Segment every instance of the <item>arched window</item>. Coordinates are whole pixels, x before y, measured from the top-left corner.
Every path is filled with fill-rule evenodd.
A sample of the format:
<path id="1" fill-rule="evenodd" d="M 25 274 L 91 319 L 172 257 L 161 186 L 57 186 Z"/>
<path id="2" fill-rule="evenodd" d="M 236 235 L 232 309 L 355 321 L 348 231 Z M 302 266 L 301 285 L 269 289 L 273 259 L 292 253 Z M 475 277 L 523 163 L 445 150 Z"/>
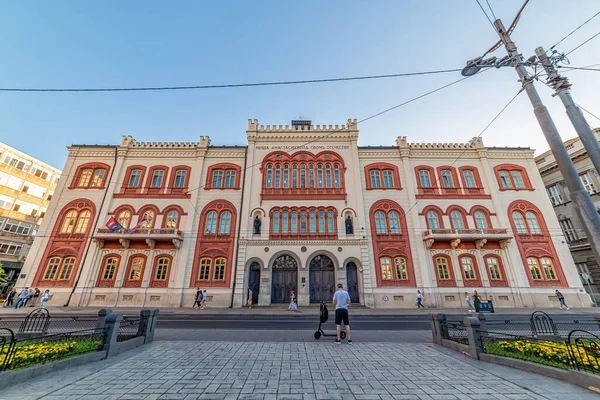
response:
<path id="1" fill-rule="evenodd" d="M 328 233 L 334 233 L 335 231 L 334 227 L 335 223 L 333 211 L 328 211 L 327 214 L 327 221 L 328 229 L 327 227 Z"/>
<path id="2" fill-rule="evenodd" d="M 207 216 L 205 230 L 205 234 L 214 234 L 216 233 L 217 213 L 214 211 L 210 211 Z"/>
<path id="3" fill-rule="evenodd" d="M 179 214 L 177 211 L 173 210 L 168 213 L 166 218 L 165 228 L 170 229 L 176 229 L 178 226 Z"/>
<path id="4" fill-rule="evenodd" d="M 502 280 L 502 275 L 499 263 L 499 261 L 497 257 L 489 257 L 486 259 L 486 263 L 489 271 L 490 280 L 494 281 L 501 280 Z"/>
<path id="5" fill-rule="evenodd" d="M 323 188 L 323 168 L 322 164 L 318 164 L 317 167 L 317 180 L 318 188 Z"/>
<path id="6" fill-rule="evenodd" d="M 319 211 L 319 233 L 325 233 L 325 215 L 324 211 Z"/>
<path id="7" fill-rule="evenodd" d="M 392 280 L 392 272 L 391 259 L 387 257 L 382 257 L 384 258 L 380 258 L 381 276 L 383 281 Z"/>
<path id="8" fill-rule="evenodd" d="M 385 234 L 387 233 L 387 229 L 385 215 L 382 211 L 378 211 L 375 213 L 375 217 L 376 229 L 377 234 Z"/>
<path id="9" fill-rule="evenodd" d="M 140 281 L 142 278 L 142 272 L 144 267 L 145 259 L 142 257 L 135 257 L 133 258 L 132 258 L 130 270 L 127 279 L 130 281 Z"/>
<path id="10" fill-rule="evenodd" d="M 451 213 L 451 217 L 452 227 L 455 229 L 464 229 L 464 225 L 463 218 L 462 214 L 458 211 L 452 211 Z"/>
<path id="11" fill-rule="evenodd" d="M 529 257 L 531 258 L 527 258 L 527 261 L 530 271 L 533 280 L 542 280 L 542 277 L 538 259 L 537 258 Z"/>
<path id="12" fill-rule="evenodd" d="M 225 235 L 230 233 L 231 213 L 228 211 L 224 211 L 226 212 L 221 213 L 220 217 L 219 234 Z"/>
<path id="13" fill-rule="evenodd" d="M 168 277 L 168 272 L 170 264 L 170 259 L 165 257 L 163 257 L 158 259 L 157 263 L 157 267 L 155 273 L 154 280 L 157 281 L 166 281 Z"/>
<path id="14" fill-rule="evenodd" d="M 279 212 L 275 211 L 273 214 L 273 233 L 279 234 L 279 227 L 280 221 Z"/>
<path id="15" fill-rule="evenodd" d="M 89 222 L 91 216 L 91 212 L 89 210 L 85 210 L 80 212 L 77 220 L 77 223 L 74 229 L 73 233 L 77 234 L 81 234 L 86 233 Z"/>
<path id="16" fill-rule="evenodd" d="M 394 260 L 396 272 L 396 276 L 398 280 L 408 280 L 408 276 L 406 264 L 406 259 L 403 257 L 396 257 Z"/>
<path id="17" fill-rule="evenodd" d="M 431 183 L 430 172 L 427 170 L 421 170 L 419 171 L 419 175 L 420 183 L 422 188 L 429 188 L 432 186 Z"/>
<path id="18" fill-rule="evenodd" d="M 544 257 L 540 259 L 540 261 L 545 277 L 548 280 L 557 280 L 557 279 L 553 264 L 551 259 L 547 257 Z"/>
<path id="19" fill-rule="evenodd" d="M 427 217 L 428 225 L 429 229 L 438 229 L 440 228 L 440 224 L 439 217 L 438 213 L 434 211 L 430 211 L 427 213 Z"/>
<path id="20" fill-rule="evenodd" d="M 282 213 L 282 234 L 287 234 L 288 232 L 288 213 L 289 212 L 285 211 L 283 212 Z"/>
<path id="21" fill-rule="evenodd" d="M 139 187 L 141 179 L 142 171 L 141 169 L 133 169 L 130 174 L 130 176 L 128 182 L 128 187 L 131 188 Z"/>
<path id="22" fill-rule="evenodd" d="M 198 280 L 204 281 L 205 280 L 209 280 L 210 278 L 210 273 L 212 262 L 213 261 L 209 258 L 202 258 L 200 261 L 200 267 L 198 271 Z"/>
<path id="23" fill-rule="evenodd" d="M 316 233 L 316 215 L 315 211 L 310 211 L 309 215 L 310 217 L 310 233 Z"/>
<path id="24" fill-rule="evenodd" d="M 482 211 L 477 211 L 474 213 L 474 217 L 477 229 L 488 229 L 487 219 L 485 215 Z"/>
<path id="25" fill-rule="evenodd" d="M 393 175 L 393 171 L 389 170 L 384 170 L 383 172 L 382 170 L 383 176 L 383 183 L 385 188 L 394 188 L 394 182 Z"/>
<path id="26" fill-rule="evenodd" d="M 113 280 L 115 276 L 116 269 L 118 262 L 118 258 L 114 257 L 110 257 L 105 260 L 105 262 L 103 268 L 102 276 L 102 280 Z"/>
<path id="27" fill-rule="evenodd" d="M 300 233 L 302 234 L 306 234 L 307 232 L 307 215 L 306 211 L 301 211 L 300 216 Z"/>
<path id="28" fill-rule="evenodd" d="M 465 280 L 475 280 L 477 279 L 473 261 L 474 260 L 470 257 L 466 256 L 460 258 L 460 262 L 464 277 Z"/>
<path id="29" fill-rule="evenodd" d="M 390 211 L 388 215 L 390 231 L 390 233 L 395 234 L 399 234 L 401 233 L 400 226 L 400 217 L 397 211 Z"/>
<path id="30" fill-rule="evenodd" d="M 52 257 L 48 262 L 44 276 L 43 280 L 54 280 L 56 277 L 57 272 L 61 262 L 61 258 L 57 257 Z"/>
<path id="31" fill-rule="evenodd" d="M 334 180 L 335 188 L 339 188 L 341 187 L 340 180 L 340 175 L 339 166 L 340 165 L 336 164 L 334 166 Z"/>
<path id="32" fill-rule="evenodd" d="M 158 188 L 162 187 L 162 183 L 164 178 L 165 171 L 163 170 L 155 170 L 153 173 L 152 179 L 150 187 L 153 188 Z"/>
<path id="33" fill-rule="evenodd" d="M 141 229 L 150 229 L 154 226 L 155 212 L 151 210 L 148 210 L 144 212 L 142 220 L 143 221 L 141 225 L 140 226 Z"/>
<path id="34" fill-rule="evenodd" d="M 280 188 L 281 184 L 281 167 L 278 163 L 275 168 L 275 178 L 274 187 L 276 188 Z"/>
<path id="35" fill-rule="evenodd" d="M 512 214 L 513 221 L 517 230 L 518 235 L 519 234 L 527 234 L 529 233 L 525 224 L 525 221 L 522 214 L 518 211 L 514 211 Z"/>
<path id="36" fill-rule="evenodd" d="M 315 182 L 314 166 L 315 165 L 311 164 L 309 166 L 309 188 L 314 188 L 315 186 Z"/>
<path id="37" fill-rule="evenodd" d="M 446 188 L 454 188 L 454 184 L 452 175 L 452 171 L 448 170 L 442 170 L 441 173 L 443 186 Z"/>
<path id="38" fill-rule="evenodd" d="M 222 170 L 215 170 L 213 171 L 212 180 L 212 187 L 215 188 L 221 188 L 223 185 L 223 177 L 224 171 Z"/>
<path id="39" fill-rule="evenodd" d="M 374 188 L 381 188 L 381 184 L 380 171 L 378 170 L 372 170 L 370 171 L 371 187 Z"/>
<path id="40" fill-rule="evenodd" d="M 58 279 L 61 280 L 69 280 L 71 276 L 75 263 L 76 260 L 75 257 L 68 257 L 63 260 L 60 274 Z"/>
<path id="41" fill-rule="evenodd" d="M 187 175 L 187 171 L 183 169 L 178 169 L 180 170 L 176 170 L 175 177 L 173 185 L 174 188 L 180 188 L 180 189 L 185 187 L 186 179 Z"/>
<path id="42" fill-rule="evenodd" d="M 226 170 L 225 175 L 225 188 L 233 188 L 235 187 L 236 173 L 238 173 L 234 170 Z"/>
<path id="43" fill-rule="evenodd" d="M 72 210 L 68 212 L 64 218 L 63 223 L 60 230 L 60 233 L 72 233 L 75 226 L 75 224 L 77 217 L 77 211 L 73 210 Z"/>
<path id="44" fill-rule="evenodd" d="M 541 234 L 541 232 L 536 215 L 532 212 L 527 212 L 526 214 L 527 226 L 528 224 L 530 234 Z"/>
<path id="45" fill-rule="evenodd" d="M 221 281 L 225 279 L 226 259 L 224 258 L 217 258 L 215 261 L 214 276 L 214 280 Z"/>
<path id="46" fill-rule="evenodd" d="M 297 212 L 295 211 L 294 210 L 291 214 L 291 233 L 293 234 L 297 234 Z"/>
<path id="47" fill-rule="evenodd" d="M 273 169 L 271 164 L 270 163 L 267 167 L 266 187 L 267 188 L 271 188 L 272 186 Z"/>
<path id="48" fill-rule="evenodd" d="M 438 278 L 441 280 L 451 280 L 448 262 L 448 260 L 444 257 L 436 257 L 435 262 L 436 260 L 436 265 L 438 274 Z"/>
<path id="49" fill-rule="evenodd" d="M 84 169 L 81 173 L 77 187 L 88 187 L 93 173 L 93 169 Z"/>
<path id="50" fill-rule="evenodd" d="M 283 188 L 288 188 L 289 186 L 289 165 L 287 164 L 285 164 L 283 168 Z"/>
<path id="51" fill-rule="evenodd" d="M 306 166 L 305 164 L 301 164 L 300 171 L 300 188 L 306 188 Z"/>
<path id="52" fill-rule="evenodd" d="M 291 187 L 293 188 L 297 188 L 298 187 L 297 183 L 298 179 L 298 171 L 297 164 L 293 164 L 292 167 L 292 183 Z"/>
<path id="53" fill-rule="evenodd" d="M 327 164 L 325 168 L 326 176 L 326 186 L 327 188 L 331 188 L 332 186 L 331 165 Z"/>
<path id="54" fill-rule="evenodd" d="M 463 172 L 463 176 L 466 189 L 467 188 L 475 188 L 477 187 L 473 171 L 471 170 L 464 170 Z"/>
<path id="55" fill-rule="evenodd" d="M 129 228 L 131 219 L 131 212 L 128 210 L 123 210 L 118 214 L 117 219 L 118 223 L 125 229 Z"/>

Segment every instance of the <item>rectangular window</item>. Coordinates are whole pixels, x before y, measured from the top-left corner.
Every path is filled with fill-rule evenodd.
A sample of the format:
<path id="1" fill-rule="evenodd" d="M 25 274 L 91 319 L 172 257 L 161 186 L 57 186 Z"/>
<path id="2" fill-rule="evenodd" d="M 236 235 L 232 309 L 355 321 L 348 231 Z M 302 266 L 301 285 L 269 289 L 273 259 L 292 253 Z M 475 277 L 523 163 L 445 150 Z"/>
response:
<path id="1" fill-rule="evenodd" d="M 520 189 L 524 189 L 525 187 L 520 171 L 511 171 L 511 175 L 515 188 Z"/>
<path id="2" fill-rule="evenodd" d="M 567 241 L 570 242 L 578 239 L 578 236 L 574 226 L 571 220 L 567 218 L 567 219 L 560 220 L 559 223 L 562 229 L 564 234 Z"/>
<path id="3" fill-rule="evenodd" d="M 498 261 L 499 260 L 494 257 L 488 257 L 486 261 L 490 274 L 490 279 L 493 280 L 501 280 L 502 278 Z"/>
<path id="4" fill-rule="evenodd" d="M 398 280 L 407 280 L 408 278 L 407 274 L 406 259 L 402 257 L 396 257 L 394 261 L 395 262 L 396 274 Z"/>
<path id="5" fill-rule="evenodd" d="M 106 171 L 102 170 L 98 169 L 100 170 L 95 170 L 93 176 L 91 184 L 91 187 L 101 187 L 103 183 L 104 176 Z"/>
<path id="6" fill-rule="evenodd" d="M 212 260 L 207 258 L 203 258 L 200 262 L 200 267 L 198 275 L 198 280 L 209 280 L 210 278 L 210 272 L 212 261 Z"/>
<path id="7" fill-rule="evenodd" d="M 105 263 L 103 276 L 101 280 L 112 280 L 114 277 L 117 263 L 118 259 L 116 258 L 108 258 Z"/>
<path id="8" fill-rule="evenodd" d="M 444 170 L 441 172 L 443 185 L 446 188 L 454 188 L 454 182 L 453 184 L 452 174 L 450 170 Z"/>
<path id="9" fill-rule="evenodd" d="M 61 280 L 69 280 L 74 267 L 75 262 L 75 258 L 73 257 L 69 257 L 64 259 L 59 277 L 58 279 Z"/>
<path id="10" fill-rule="evenodd" d="M 560 190 L 558 186 L 559 185 L 554 185 L 547 188 L 548 193 L 550 197 L 551 202 L 554 206 L 559 205 L 563 203 L 563 201 Z"/>
<path id="11" fill-rule="evenodd" d="M 380 172 L 378 171 L 370 171 L 370 175 L 371 187 L 374 188 L 379 188 L 381 187 L 380 178 Z"/>
<path id="12" fill-rule="evenodd" d="M 16 256 L 20 255 L 22 248 L 23 247 L 12 242 L 5 243 L 7 242 L 0 242 L 0 254 L 2 254 Z"/>
<path id="13" fill-rule="evenodd" d="M 381 258 L 380 260 L 381 274 L 382 280 L 392 280 L 392 274 L 391 259 L 389 258 Z"/>
<path id="14" fill-rule="evenodd" d="M 220 188 L 222 187 L 223 179 L 223 171 L 219 170 L 215 171 L 213 173 L 212 187 L 216 188 Z"/>
<path id="15" fill-rule="evenodd" d="M 473 171 L 467 170 L 465 171 L 463 171 L 463 176 L 465 180 L 465 184 L 467 188 L 476 188 L 476 184 Z"/>
<path id="16" fill-rule="evenodd" d="M 44 280 L 51 280 L 55 279 L 57 272 L 61 259 L 57 257 L 54 257 L 49 260 L 44 276 Z"/>
<path id="17" fill-rule="evenodd" d="M 463 270 L 465 278 L 465 280 L 474 280 L 477 278 L 476 277 L 473 265 L 473 260 L 469 257 L 464 257 L 460 259 L 460 260 Z"/>
<path id="18" fill-rule="evenodd" d="M 507 171 L 499 171 L 499 175 L 502 188 L 508 189 L 512 188 L 512 183 L 510 179 L 509 175 Z"/>
<path id="19" fill-rule="evenodd" d="M 384 170 L 383 173 L 384 187 L 387 188 L 394 188 L 394 184 L 393 175 L 392 171 L 388 170 Z"/>
<path id="20" fill-rule="evenodd" d="M 219 258 L 215 260 L 215 265 L 214 280 L 219 281 L 221 281 L 225 279 L 225 275 L 226 261 L 224 258 Z"/>
<path id="21" fill-rule="evenodd" d="M 302 234 L 306 234 L 307 230 L 307 222 L 306 217 L 307 219 L 306 212 L 301 212 L 300 217 L 300 233 Z"/>
<path id="22" fill-rule="evenodd" d="M 427 188 L 431 187 L 431 184 L 429 171 L 425 170 L 421 170 L 420 172 L 419 170 L 419 174 L 421 186 L 423 188 Z"/>
<path id="23" fill-rule="evenodd" d="M 177 170 L 175 178 L 174 187 L 177 188 L 184 188 L 186 177 L 187 171 L 185 170 Z"/>
<path id="24" fill-rule="evenodd" d="M 141 280 L 142 268 L 143 270 L 144 263 L 144 259 L 141 257 L 136 257 L 132 260 L 131 265 L 131 269 L 130 271 L 128 280 L 134 281 Z"/>
<path id="25" fill-rule="evenodd" d="M 84 169 L 81 173 L 78 184 L 78 187 L 88 187 L 89 184 L 93 173 L 93 169 Z"/>
<path id="26" fill-rule="evenodd" d="M 155 280 L 159 281 L 163 281 L 167 280 L 167 274 L 169 266 L 170 260 L 167 258 L 162 258 L 158 259 L 157 267 L 155 275 Z"/>
<path id="27" fill-rule="evenodd" d="M 164 171 L 162 170 L 155 170 L 153 174 L 151 185 L 152 188 L 160 188 L 162 185 L 162 183 L 164 175 Z"/>
<path id="28" fill-rule="evenodd" d="M 133 188 L 139 187 L 142 171 L 138 169 L 136 169 L 131 171 L 131 173 L 128 184 L 128 187 Z"/>
<path id="29" fill-rule="evenodd" d="M 232 170 L 228 170 L 227 172 L 226 170 L 225 187 L 228 188 L 234 188 L 235 186 L 236 171 Z"/>
<path id="30" fill-rule="evenodd" d="M 448 264 L 446 258 L 442 257 L 437 257 L 436 260 L 436 264 L 438 272 L 438 276 L 440 280 L 450 280 L 450 276 Z"/>
<path id="31" fill-rule="evenodd" d="M 29 234 L 31 230 L 31 225 L 29 224 L 24 223 L 20 222 L 12 222 L 12 221 L 6 223 L 3 229 L 4 231 L 19 235 L 25 235 L 23 236 L 29 235 Z"/>
<path id="32" fill-rule="evenodd" d="M 538 260 L 535 258 L 528 258 L 527 261 L 533 280 L 541 280 L 542 278 L 541 271 L 540 269 Z"/>
<path id="33" fill-rule="evenodd" d="M 591 175 L 589 171 L 585 173 L 580 175 L 580 178 L 583 184 L 585 189 L 591 194 L 595 194 L 596 193 L 596 189 Z"/>

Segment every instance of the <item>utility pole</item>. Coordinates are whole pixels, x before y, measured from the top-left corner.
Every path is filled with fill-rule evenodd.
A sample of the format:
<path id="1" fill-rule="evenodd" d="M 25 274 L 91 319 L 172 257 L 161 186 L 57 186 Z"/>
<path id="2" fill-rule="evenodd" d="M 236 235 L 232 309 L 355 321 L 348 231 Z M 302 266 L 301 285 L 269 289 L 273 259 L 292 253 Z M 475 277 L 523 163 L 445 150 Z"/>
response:
<path id="1" fill-rule="evenodd" d="M 547 55 L 542 47 L 538 47 L 535 51 L 537 56 L 548 75 L 547 82 L 556 92 L 565 106 L 567 114 L 583 144 L 592 162 L 598 173 L 600 173 L 600 144 L 586 121 L 582 111 L 575 104 L 571 96 L 570 89 L 571 85 L 566 77 L 561 76 L 557 71 L 554 65 Z"/>
<path id="2" fill-rule="evenodd" d="M 533 79 L 525 68 L 525 62 L 521 54 L 517 52 L 516 46 L 499 18 L 493 23 L 522 82 L 522 87 L 526 92 L 533 106 L 535 115 L 548 143 L 567 186 L 569 193 L 581 220 L 595 258 L 600 267 L 600 217 L 589 194 L 585 189 L 582 182 L 554 123 L 547 109 L 543 104 L 539 95 L 533 84 Z"/>

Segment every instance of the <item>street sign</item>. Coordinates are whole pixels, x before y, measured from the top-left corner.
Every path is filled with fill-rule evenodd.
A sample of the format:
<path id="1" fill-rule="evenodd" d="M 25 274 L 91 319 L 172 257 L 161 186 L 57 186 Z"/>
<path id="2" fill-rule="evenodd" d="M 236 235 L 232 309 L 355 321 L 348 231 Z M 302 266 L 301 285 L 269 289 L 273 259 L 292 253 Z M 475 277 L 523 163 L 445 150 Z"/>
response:
<path id="1" fill-rule="evenodd" d="M 588 282 L 590 277 L 590 275 L 584 272 L 584 273 L 581 274 L 582 279 L 586 282 Z"/>

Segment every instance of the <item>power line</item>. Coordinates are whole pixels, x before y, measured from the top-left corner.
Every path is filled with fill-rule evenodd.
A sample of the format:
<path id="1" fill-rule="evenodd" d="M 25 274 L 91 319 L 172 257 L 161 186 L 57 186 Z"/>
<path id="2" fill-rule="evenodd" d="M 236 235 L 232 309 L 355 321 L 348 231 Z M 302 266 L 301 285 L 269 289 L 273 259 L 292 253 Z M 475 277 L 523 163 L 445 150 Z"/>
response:
<path id="1" fill-rule="evenodd" d="M 598 68 L 580 67 L 563 66 L 559 66 L 560 68 L 564 68 L 564 70 L 577 70 L 594 71 L 600 71 L 600 69 Z M 596 65 L 598 65 L 597 63 Z"/>
<path id="2" fill-rule="evenodd" d="M 565 54 L 565 56 L 567 56 L 575 51 L 593 39 L 599 35 L 600 35 L 600 32 L 597 33 L 582 43 L 570 51 Z"/>
<path id="3" fill-rule="evenodd" d="M 600 121 L 600 117 L 597 116 L 586 109 L 580 105 L 578 104 L 575 105 L 593 117 Z"/>
<path id="4" fill-rule="evenodd" d="M 497 17 L 496 17 L 494 12 L 490 4 L 489 0 L 486 0 L 486 2 L 489 8 L 494 19 L 495 20 L 497 20 Z"/>
<path id="5" fill-rule="evenodd" d="M 475 0 L 483 13 L 490 24 L 494 30 L 495 32 L 496 30 L 492 21 L 489 17 L 487 13 L 481 4 L 479 0 Z"/>
<path id="6" fill-rule="evenodd" d="M 550 47 L 550 50 L 554 49 L 555 47 L 581 28 L 597 16 L 600 15 L 600 11 L 599 11 L 587 20 L 572 31 L 564 37 L 557 42 L 557 43 Z"/>
<path id="7" fill-rule="evenodd" d="M 456 72 L 460 72 L 462 69 L 447 69 L 443 70 L 439 70 L 415 72 L 391 74 L 348 77 L 302 80 L 263 82 L 232 84 L 208 85 L 176 86 L 139 87 L 117 88 L 0 88 L 0 91 L 11 92 L 121 92 L 144 91 L 162 91 L 185 90 L 213 89 L 226 88 L 256 87 L 269 86 L 278 86 L 300 84 L 322 83 L 346 81 L 351 81 L 394 78 L 399 77 L 429 75 Z"/>

